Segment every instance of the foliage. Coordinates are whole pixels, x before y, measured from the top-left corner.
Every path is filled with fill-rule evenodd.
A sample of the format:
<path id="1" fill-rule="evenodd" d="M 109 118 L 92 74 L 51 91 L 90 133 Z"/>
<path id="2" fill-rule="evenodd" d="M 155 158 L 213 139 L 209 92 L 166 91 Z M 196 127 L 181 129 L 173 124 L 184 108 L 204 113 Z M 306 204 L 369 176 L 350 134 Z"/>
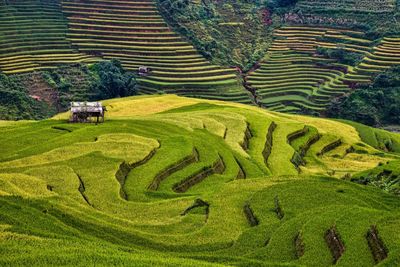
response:
<path id="1" fill-rule="evenodd" d="M 381 162 L 376 168 L 358 173 L 352 177 L 352 181 L 362 184 L 370 184 L 375 186 L 386 191 L 400 196 L 400 161 L 394 161 L 390 162 Z"/>
<path id="2" fill-rule="evenodd" d="M 0 74 L 0 120 L 18 120 L 41 119 L 45 118 L 54 114 L 54 109 L 52 109 L 44 102 L 33 99 L 28 93 L 21 82 L 18 77 L 12 76 L 8 76 Z"/>
<path id="3" fill-rule="evenodd" d="M 349 94 L 333 101 L 328 110 L 328 116 L 335 117 L 356 121 L 373 126 L 378 126 L 386 124 L 398 124 L 400 120 L 400 67 L 396 67 L 376 76 L 372 85 L 361 87 Z"/>
<path id="4" fill-rule="evenodd" d="M 380 150 L 393 152 L 400 153 L 400 135 L 395 133 L 389 132 L 381 129 L 377 129 L 355 122 L 343 120 L 339 120 L 351 125 L 356 128 L 363 142 L 375 148 Z"/>
<path id="5" fill-rule="evenodd" d="M 86 65 L 78 65 L 71 69 L 70 67 L 64 67 L 57 69 L 44 72 L 43 75 L 48 83 L 56 89 L 64 100 L 67 102 L 74 100 L 80 101 L 89 100 L 99 100 L 134 95 L 136 94 L 136 80 L 133 74 L 124 70 L 120 62 L 116 60 L 109 61 L 101 61 L 89 67 Z"/>
<path id="6" fill-rule="evenodd" d="M 62 66 L 58 68 L 40 72 L 39 74 L 46 86 L 55 91 L 57 97 L 54 103 L 49 103 L 42 100 L 43 99 L 36 100 L 31 97 L 28 92 L 29 83 L 28 76 L 24 75 L 17 75 L 9 76 L 0 74 L 0 119 L 7 120 L 36 119 L 43 119 L 54 115 L 56 111 L 63 111 L 67 109 L 71 101 L 91 101 L 135 95 L 136 93 L 136 80 L 133 74 L 124 70 L 120 63 L 116 60 L 111 61 L 101 61 L 91 66 L 82 64 L 71 66 Z"/>
<path id="7" fill-rule="evenodd" d="M 334 49 L 330 48 L 318 47 L 317 50 L 318 53 L 325 56 L 330 59 L 334 59 L 338 62 L 342 64 L 353 66 L 357 64 L 362 60 L 363 56 L 362 54 L 347 51 L 343 48 L 338 48 Z"/>
<path id="8" fill-rule="evenodd" d="M 299 0 L 266 0 L 265 3 L 265 5 L 272 9 L 280 8 L 284 8 L 294 6 L 297 2 Z"/>
<path id="9" fill-rule="evenodd" d="M 387 9 L 387 3 L 397 2 L 392 0 L 384 1 L 376 1 L 372 0 L 364 1 L 358 1 L 354 0 L 350 1 L 339 1 L 317 0 L 318 1 L 301 0 L 295 7 L 294 11 L 298 11 L 303 14 L 316 17 L 326 18 L 326 22 L 319 23 L 321 27 L 331 19 L 336 20 L 337 26 L 342 26 L 340 22 L 346 21 L 346 25 L 351 27 L 356 30 L 362 30 L 366 32 L 366 35 L 371 41 L 384 36 L 393 34 L 397 35 L 400 31 L 398 20 L 399 12 L 399 8 L 391 8 Z"/>
<path id="10" fill-rule="evenodd" d="M 91 98 L 98 99 L 107 99 L 119 97 L 131 96 L 136 94 L 136 80 L 133 74 L 125 71 L 122 66 L 120 62 L 116 60 L 111 61 L 103 61 L 95 64 L 91 69 L 92 73 L 93 71 L 98 78 L 98 79 L 96 84 L 92 85 L 92 90 L 95 94 Z"/>
<path id="11" fill-rule="evenodd" d="M 239 66 L 246 70 L 250 69 L 252 65 L 262 57 L 268 47 L 271 37 L 270 18 L 265 16 L 264 6 L 260 1 L 212 1 L 208 0 L 196 1 L 174 0 L 159 0 L 159 8 L 166 21 L 184 36 L 188 38 L 202 55 L 217 64 L 228 66 Z"/>

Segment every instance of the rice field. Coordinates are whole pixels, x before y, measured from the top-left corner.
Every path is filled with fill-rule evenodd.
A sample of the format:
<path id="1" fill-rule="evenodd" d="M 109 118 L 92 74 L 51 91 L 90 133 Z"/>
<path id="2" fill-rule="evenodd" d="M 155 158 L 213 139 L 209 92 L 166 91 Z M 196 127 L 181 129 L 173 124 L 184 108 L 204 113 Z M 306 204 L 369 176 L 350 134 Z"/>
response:
<path id="1" fill-rule="evenodd" d="M 392 0 L 367 0 L 365 1 L 347 0 L 330 1 L 324 0 L 301 0 L 297 3 L 297 7 L 302 8 L 306 10 L 322 10 L 345 11 L 361 12 L 376 13 L 388 13 L 393 12 L 396 8 L 396 1 Z"/>
<path id="2" fill-rule="evenodd" d="M 277 113 L 241 104 L 164 95 L 132 97 L 105 101 L 108 111 L 104 124 L 66 124 L 67 114 L 60 114 L 50 120 L 1 123 L 0 140 L 2 144 L 0 159 L 0 265 L 72 265 L 205 266 L 326 266 L 334 263 L 339 266 L 395 266 L 400 259 L 400 237 L 397 230 L 400 223 L 399 199 L 393 192 L 400 159 L 400 135 L 346 122 Z M 369 174 L 377 174 L 391 168 L 392 191 L 386 192 L 382 186 L 364 185 L 358 181 Z M 389 139 L 392 147 L 382 147 Z"/>
<path id="3" fill-rule="evenodd" d="M 275 29 L 272 42 L 267 52 L 255 66 L 261 66 L 242 77 L 234 66 L 224 67 L 213 64 L 197 51 L 195 47 L 179 34 L 173 31 L 160 14 L 155 0 L 133 0 L 127 1 L 93 0 L 78 1 L 70 0 L 24 0 L 0 2 L 0 32 L 2 39 L 0 46 L 0 72 L 10 75 L 53 69 L 61 66 L 79 64 L 91 64 L 103 59 L 118 59 L 126 70 L 138 73 L 139 67 L 146 66 L 152 69 L 150 76 L 138 76 L 138 93 L 142 95 L 167 93 L 205 99 L 229 101 L 262 106 L 274 111 L 293 113 L 322 113 L 330 103 L 332 99 L 347 93 L 358 85 L 370 83 L 374 76 L 400 63 L 400 38 L 394 34 L 378 40 L 369 40 L 363 31 L 330 26 L 294 25 L 287 24 Z M 314 1 L 299 1 L 298 6 L 304 10 L 317 11 L 322 8 L 326 10 L 363 12 L 367 10 L 377 13 L 389 12 L 396 6 L 393 0 L 375 1 L 337 1 L 328 3 L 322 0 Z M 341 63 L 334 59 L 325 57 L 317 52 L 319 48 L 338 49 L 359 55 L 363 59 L 353 66 Z"/>
<path id="4" fill-rule="evenodd" d="M 151 0 L 141 1 L 99 1 L 95 0 L 79 1 L 60 0 L 54 1 L 24 0 L 22 1 L 9 1 L 0 3 L 0 32 L 2 39 L 0 46 L 0 71 L 9 75 L 53 69 L 61 66 L 79 64 L 91 64 L 101 60 L 118 59 L 126 70 L 137 73 L 140 66 L 146 66 L 151 68 L 152 72 L 150 76 L 140 78 L 138 90 L 140 94 L 172 93 L 189 96 L 234 101 L 251 104 L 253 102 L 247 91 L 241 87 L 239 78 L 235 69 L 213 65 L 201 55 L 197 51 L 194 47 L 167 25 L 157 9 L 156 1 Z"/>
<path id="5" fill-rule="evenodd" d="M 20 1 L 9 1 L 0 3 L 0 22 L 1 20 L 0 32 L 2 39 L 0 47 L 0 70 L 6 74 L 15 74 L 27 72 L 32 72 L 36 70 L 53 68 L 61 64 L 93 63 L 99 60 L 99 59 L 78 51 L 68 40 L 66 35 L 68 30 L 66 20 L 62 13 L 61 4 L 57 1 L 53 1 L 24 0 Z"/>
<path id="6" fill-rule="evenodd" d="M 139 93 L 143 94 L 164 92 L 182 95 L 224 100 L 232 100 L 245 103 L 252 103 L 248 94 L 241 86 L 235 69 L 222 67 L 213 65 L 198 53 L 195 48 L 183 38 L 169 28 L 158 11 L 156 1 L 151 0 L 141 1 L 114 1 L 106 0 L 98 1 L 90 0 L 82 2 L 63 0 L 62 5 L 63 11 L 68 20 L 68 38 L 79 50 L 88 54 L 96 54 L 106 59 L 118 59 L 127 70 L 137 72 L 139 67 L 146 66 L 152 69 L 151 75 L 139 78 Z M 231 93 L 240 96 L 232 99 Z"/>
<path id="7" fill-rule="evenodd" d="M 396 36 L 390 37 L 385 37 L 381 40 L 370 41 L 362 31 L 355 31 L 346 29 L 311 26 L 284 26 L 274 31 L 274 40 L 267 53 L 261 61 L 258 68 L 246 77 L 247 84 L 256 91 L 256 96 L 262 105 L 273 111 L 296 113 L 307 111 L 321 112 L 328 106 L 333 98 L 340 96 L 353 90 L 357 85 L 371 83 L 375 76 L 400 63 L 398 55 L 400 42 Z M 361 60 L 353 66 L 344 64 L 333 58 L 329 58 L 318 53 L 318 48 L 333 49 L 340 49 L 347 53 L 352 53 L 360 56 Z"/>

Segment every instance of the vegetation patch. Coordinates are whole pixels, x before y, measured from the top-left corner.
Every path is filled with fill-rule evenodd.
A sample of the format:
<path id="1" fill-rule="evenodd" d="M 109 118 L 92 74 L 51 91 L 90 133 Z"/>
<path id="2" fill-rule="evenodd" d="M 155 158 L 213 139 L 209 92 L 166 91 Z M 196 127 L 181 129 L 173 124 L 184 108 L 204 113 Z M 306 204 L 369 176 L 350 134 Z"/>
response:
<path id="1" fill-rule="evenodd" d="M 282 220 L 284 217 L 284 212 L 281 206 L 281 204 L 278 196 L 275 196 L 274 199 L 274 210 L 279 220 Z"/>
<path id="2" fill-rule="evenodd" d="M 351 181 L 362 184 L 366 185 L 370 185 L 374 186 L 391 193 L 398 195 L 400 194 L 400 166 L 398 160 L 390 162 L 380 163 L 375 168 L 370 170 L 357 173 L 351 177 Z"/>
<path id="3" fill-rule="evenodd" d="M 88 205 L 93 207 L 93 206 L 89 201 L 88 197 L 86 196 L 85 191 L 86 191 L 84 183 L 80 175 L 76 173 L 76 175 L 79 180 L 79 186 L 78 191 L 79 191 L 81 195 L 84 200 Z"/>
<path id="4" fill-rule="evenodd" d="M 306 149 L 303 148 L 308 144 L 297 148 L 291 143 L 297 139 L 304 137 L 308 132 L 309 134 L 309 129 L 308 127 L 304 127 L 303 129 L 296 131 L 292 133 L 287 136 L 287 141 L 291 146 L 295 148 L 295 150 L 291 159 L 292 164 L 293 164 L 299 172 L 300 168 L 300 166 L 305 164 L 303 158 L 306 153 Z"/>
<path id="5" fill-rule="evenodd" d="M 273 143 L 273 134 L 277 126 L 278 125 L 274 122 L 271 122 L 266 135 L 266 140 L 262 154 L 263 154 L 265 164 L 268 168 L 268 160 L 270 155 L 271 155 Z"/>
<path id="6" fill-rule="evenodd" d="M 69 132 L 69 133 L 73 131 L 72 130 L 65 127 L 57 126 L 53 126 L 52 129 L 56 129 L 57 130 Z"/>
<path id="7" fill-rule="evenodd" d="M 288 143 L 291 144 L 294 140 L 304 136 L 308 133 L 309 129 L 308 127 L 304 127 L 303 129 L 296 131 L 288 135 L 287 138 Z"/>
<path id="8" fill-rule="evenodd" d="M 241 145 L 244 150 L 248 150 L 249 146 L 250 139 L 254 136 L 252 135 L 249 123 L 246 122 L 247 126 L 245 131 L 244 136 L 243 142 L 241 142 Z"/>
<path id="9" fill-rule="evenodd" d="M 124 188 L 126 179 L 132 169 L 144 164 L 150 160 L 154 155 L 156 153 L 157 149 L 153 149 L 146 157 L 139 161 L 138 162 L 130 163 L 125 162 L 125 161 L 120 164 L 115 176 L 120 185 L 120 195 L 122 199 L 128 200 L 128 198 Z"/>
<path id="10" fill-rule="evenodd" d="M 250 203 L 249 205 L 248 203 L 244 205 L 243 210 L 245 215 L 248 222 L 251 227 L 257 226 L 259 224 L 259 220 L 258 219 L 255 215 L 251 207 L 250 208 Z"/>
<path id="11" fill-rule="evenodd" d="M 173 190 L 178 193 L 183 193 L 190 189 L 190 188 L 203 180 L 209 176 L 215 174 L 221 174 L 225 171 L 226 167 L 224 162 L 220 155 L 218 159 L 212 166 L 208 166 L 204 167 L 196 173 L 186 178 L 173 186 Z"/>
<path id="12" fill-rule="evenodd" d="M 132 169 L 130 165 L 124 161 L 124 162 L 121 163 L 115 175 L 116 178 L 120 184 L 120 197 L 128 201 L 127 196 L 124 190 L 125 181 L 128 175 L 131 170 Z"/>
<path id="13" fill-rule="evenodd" d="M 332 254 L 333 258 L 333 264 L 336 264 L 337 262 L 343 254 L 345 250 L 344 244 L 343 243 L 336 228 L 336 226 L 332 226 L 329 230 L 326 231 L 325 236 L 325 240 Z"/>
<path id="14" fill-rule="evenodd" d="M 303 239 L 302 233 L 300 230 L 295 237 L 294 242 L 295 248 L 296 258 L 299 259 L 304 255 L 305 251 L 305 245 Z"/>
<path id="15" fill-rule="evenodd" d="M 318 53 L 327 57 L 328 58 L 334 59 L 338 62 L 342 64 L 353 66 L 356 65 L 362 60 L 363 56 L 362 54 L 351 52 L 349 52 L 342 48 L 334 48 L 336 49 L 326 48 L 320 47 L 317 51 Z"/>
<path id="16" fill-rule="evenodd" d="M 320 152 L 319 151 L 318 156 L 321 156 L 327 153 L 328 152 L 333 150 L 341 145 L 342 145 L 342 141 L 343 140 L 339 139 L 335 141 L 329 144 L 328 144 L 322 148 Z"/>
<path id="17" fill-rule="evenodd" d="M 377 264 L 387 258 L 388 254 L 388 250 L 382 240 L 379 236 L 379 234 L 376 225 L 372 225 L 370 229 L 368 231 L 366 237 L 367 238 L 369 247 L 374 258 L 376 264 Z"/>
<path id="18" fill-rule="evenodd" d="M 227 66 L 239 66 L 243 69 L 249 70 L 255 62 L 262 56 L 269 44 L 271 27 L 269 27 L 272 22 L 270 13 L 262 2 L 244 2 L 230 1 L 218 2 L 206 0 L 202 1 L 188 2 L 177 0 L 161 0 L 159 3 L 159 8 L 166 21 L 178 32 L 190 39 L 199 52 L 215 63 Z"/>
<path id="19" fill-rule="evenodd" d="M 397 65 L 383 72 L 376 75 L 370 85 L 361 86 L 356 90 L 340 98 L 332 103 L 328 110 L 328 115 L 332 117 L 341 118 L 358 122 L 373 126 L 379 126 L 387 124 L 397 124 L 399 120 L 399 115 L 400 113 L 398 109 L 400 96 L 400 69 Z"/>
<path id="20" fill-rule="evenodd" d="M 246 179 L 246 174 L 245 170 L 244 170 L 242 165 L 238 160 L 236 157 L 235 160 L 239 168 L 238 175 L 237 173 L 236 179 Z"/>
<path id="21" fill-rule="evenodd" d="M 0 158 L 0 265 L 91 265 L 94 261 L 100 265 L 129 265 L 133 263 L 143 266 L 211 266 L 215 265 L 268 266 L 299 264 L 307 266 L 324 266 L 330 263 L 330 254 L 335 255 L 338 265 L 352 265 L 373 266 L 373 251 L 368 248 L 367 227 L 373 222 L 379 222 L 379 234 L 371 230 L 370 238 L 375 247 L 381 247 L 379 240 L 384 241 L 388 256 L 380 264 L 394 265 L 400 259 L 397 251 L 400 243 L 397 231 L 400 220 L 399 197 L 367 184 L 385 184 L 394 189 L 399 176 L 399 155 L 394 144 L 392 152 L 368 144 L 385 138 L 396 141 L 396 134 L 377 129 L 357 127 L 338 121 L 298 115 L 294 116 L 227 102 L 191 99 L 168 95 L 154 97 L 144 96 L 110 100 L 103 102 L 110 110 L 104 123 L 95 125 L 82 123 L 67 125 L 67 113 L 45 121 L 2 122 L 0 134 L 1 151 Z M 297 172 L 291 161 L 294 150 L 300 155 L 306 153 L 307 164 L 301 166 L 301 173 Z M 342 140 L 344 145 L 319 157 L 320 150 L 337 140 Z M 247 125 L 251 125 L 252 136 L 246 151 L 241 146 Z M 270 154 L 267 168 L 263 153 L 268 139 Z M 326 232 L 328 222 L 335 222 L 335 226 Z M 153 183 L 157 185 L 157 190 L 148 190 Z M 355 153 L 346 153 L 351 146 L 355 149 Z M 55 130 L 59 127 L 73 131 Z M 227 127 L 226 139 L 222 138 Z M 320 136 L 318 142 L 311 141 Z"/>
<path id="22" fill-rule="evenodd" d="M 205 222 L 207 222 L 209 214 L 210 204 L 205 201 L 204 201 L 201 199 L 196 199 L 194 203 L 186 209 L 180 214 L 183 216 L 189 213 L 195 209 L 202 208 L 204 208 L 205 218 Z"/>
<path id="23" fill-rule="evenodd" d="M 170 166 L 163 170 L 158 174 L 156 176 L 148 187 L 149 190 L 157 190 L 161 182 L 169 176 L 174 173 L 178 171 L 195 162 L 198 162 L 199 158 L 198 150 L 194 147 L 192 155 L 190 155 L 183 159 L 179 162 Z"/>

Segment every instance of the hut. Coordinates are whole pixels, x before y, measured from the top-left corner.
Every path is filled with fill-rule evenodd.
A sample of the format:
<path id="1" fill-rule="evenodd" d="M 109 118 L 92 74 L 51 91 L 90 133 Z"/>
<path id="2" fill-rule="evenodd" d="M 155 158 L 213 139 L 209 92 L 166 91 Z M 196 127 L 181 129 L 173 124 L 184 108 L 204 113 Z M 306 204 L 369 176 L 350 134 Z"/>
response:
<path id="1" fill-rule="evenodd" d="M 98 123 L 100 122 L 104 122 L 104 113 L 106 110 L 104 106 L 103 107 L 101 102 L 71 102 L 70 105 L 71 106 L 70 111 L 70 122 L 80 122 L 87 123 L 94 122 Z"/>
<path id="2" fill-rule="evenodd" d="M 151 74 L 152 69 L 150 67 L 144 66 L 140 66 L 138 69 L 138 75 L 141 76 L 147 76 Z"/>

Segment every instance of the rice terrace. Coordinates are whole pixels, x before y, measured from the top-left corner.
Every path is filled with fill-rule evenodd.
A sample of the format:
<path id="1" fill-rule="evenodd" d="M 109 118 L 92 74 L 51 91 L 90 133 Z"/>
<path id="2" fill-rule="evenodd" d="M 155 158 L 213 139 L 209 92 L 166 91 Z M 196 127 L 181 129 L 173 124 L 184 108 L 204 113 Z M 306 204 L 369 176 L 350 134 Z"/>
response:
<path id="1" fill-rule="evenodd" d="M 400 3 L 396 0 L 224 0 L 0 0 L 0 266 L 333 266 L 400 266 Z"/>

